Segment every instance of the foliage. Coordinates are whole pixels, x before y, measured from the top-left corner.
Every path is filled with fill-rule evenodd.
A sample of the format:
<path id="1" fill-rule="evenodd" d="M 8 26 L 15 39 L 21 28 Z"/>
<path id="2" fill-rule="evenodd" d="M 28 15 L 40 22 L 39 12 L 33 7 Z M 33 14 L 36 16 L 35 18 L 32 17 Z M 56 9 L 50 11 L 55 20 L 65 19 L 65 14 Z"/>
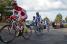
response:
<path id="1" fill-rule="evenodd" d="M 50 21 L 48 17 L 45 17 L 44 20 L 46 20 Z"/>
<path id="2" fill-rule="evenodd" d="M 67 22 L 67 17 L 66 15 L 65 21 Z"/>
<path id="3" fill-rule="evenodd" d="M 58 14 L 55 19 L 56 24 L 57 23 L 62 21 L 62 15 L 60 14 Z"/>
<path id="4" fill-rule="evenodd" d="M 64 24 L 64 27 L 67 28 L 67 24 Z"/>
<path id="5" fill-rule="evenodd" d="M 9 0 L 0 0 L 0 12 L 4 12 L 6 6 L 11 6 L 11 2 L 13 1 Z"/>
<path id="6" fill-rule="evenodd" d="M 12 14 L 12 12 L 6 12 L 6 16 L 11 16 Z"/>

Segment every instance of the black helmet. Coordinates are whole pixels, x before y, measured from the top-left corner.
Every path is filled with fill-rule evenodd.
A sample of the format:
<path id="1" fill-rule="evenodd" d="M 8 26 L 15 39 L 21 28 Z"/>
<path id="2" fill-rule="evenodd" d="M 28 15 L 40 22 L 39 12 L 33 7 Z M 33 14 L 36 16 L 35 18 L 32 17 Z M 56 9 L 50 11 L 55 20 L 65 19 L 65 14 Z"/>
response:
<path id="1" fill-rule="evenodd" d="M 35 18 L 35 16 L 32 17 Z"/>
<path id="2" fill-rule="evenodd" d="M 39 12 L 36 12 L 36 15 L 39 16 Z"/>

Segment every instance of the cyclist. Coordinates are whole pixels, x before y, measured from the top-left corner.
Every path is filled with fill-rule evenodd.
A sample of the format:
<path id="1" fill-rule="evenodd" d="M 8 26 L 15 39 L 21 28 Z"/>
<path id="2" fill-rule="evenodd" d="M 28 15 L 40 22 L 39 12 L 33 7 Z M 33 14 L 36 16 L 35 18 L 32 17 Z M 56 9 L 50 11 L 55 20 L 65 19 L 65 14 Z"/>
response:
<path id="1" fill-rule="evenodd" d="M 37 31 L 41 31 L 40 30 L 39 28 L 41 27 L 39 27 L 41 23 L 42 19 L 40 15 L 39 16 L 39 12 L 36 12 L 36 22 L 35 20 L 36 24 L 37 28 L 38 27 Z"/>
<path id="2" fill-rule="evenodd" d="M 36 18 L 37 17 L 33 16 L 33 20 L 31 24 L 33 29 L 35 30 L 36 28 L 36 24 L 35 20 L 36 22 Z"/>
<path id="3" fill-rule="evenodd" d="M 14 4 L 13 2 L 13 15 L 10 17 L 15 18 L 16 18 L 15 15 L 16 17 L 15 13 L 19 14 L 18 15 L 18 22 L 19 26 L 16 26 L 20 29 L 19 30 L 17 37 L 19 34 L 20 32 L 21 34 L 22 28 L 24 28 L 25 22 L 27 18 L 27 15 L 25 10 L 17 5 L 16 1 Z M 23 26 L 24 27 L 22 27 L 22 26 Z"/>
<path id="4" fill-rule="evenodd" d="M 34 15 L 33 17 L 33 26 L 37 25 L 36 24 L 36 21 L 35 23 L 36 19 Z"/>
<path id="5" fill-rule="evenodd" d="M 46 28 L 49 33 L 50 28 L 49 30 L 49 22 L 47 18 L 45 24 L 46 22 Z"/>

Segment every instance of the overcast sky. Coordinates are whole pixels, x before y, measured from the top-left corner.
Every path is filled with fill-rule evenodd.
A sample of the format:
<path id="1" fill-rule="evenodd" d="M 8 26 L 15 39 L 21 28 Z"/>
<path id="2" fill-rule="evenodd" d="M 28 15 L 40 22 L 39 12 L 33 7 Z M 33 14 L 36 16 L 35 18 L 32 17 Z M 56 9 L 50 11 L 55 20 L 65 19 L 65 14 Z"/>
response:
<path id="1" fill-rule="evenodd" d="M 42 17 L 43 18 L 47 16 L 48 17 L 52 20 L 54 20 L 56 15 L 56 14 L 61 13 L 63 17 L 63 20 L 65 16 L 66 18 L 67 14 L 67 0 L 17 0 L 18 5 L 26 10 L 27 10 L 28 18 L 28 19 L 32 19 L 33 18 L 28 16 L 32 16 L 35 15 L 35 12 L 38 11 L 40 12 L 40 14 Z M 33 11 L 34 11 L 34 12 L 33 13 Z"/>

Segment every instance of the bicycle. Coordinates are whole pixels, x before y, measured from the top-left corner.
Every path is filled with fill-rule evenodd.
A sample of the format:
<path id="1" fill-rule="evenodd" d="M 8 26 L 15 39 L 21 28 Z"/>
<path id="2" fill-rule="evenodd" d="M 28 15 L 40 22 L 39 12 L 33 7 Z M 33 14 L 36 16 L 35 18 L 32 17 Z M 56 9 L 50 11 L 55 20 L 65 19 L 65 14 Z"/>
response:
<path id="1" fill-rule="evenodd" d="M 8 22 L 10 23 L 4 26 L 0 29 L 0 38 L 1 42 L 2 42 L 6 43 L 11 42 L 17 37 L 16 34 L 19 32 L 17 26 L 18 26 L 18 22 L 15 18 L 15 20 L 13 19 Z M 32 30 L 31 27 L 27 27 L 26 24 L 25 25 L 22 29 L 22 32 L 18 34 L 20 34 L 21 37 L 22 36 L 25 40 L 26 38 L 26 40 L 30 38 L 32 34 Z M 22 26 L 23 26 L 23 25 L 22 24 Z M 18 37 L 19 37 L 19 36 L 18 36 Z"/>
<path id="2" fill-rule="evenodd" d="M 43 27 L 42 22 L 38 22 L 40 23 L 37 23 L 37 25 L 34 25 L 34 30 L 37 35 L 39 34 L 37 33 L 42 33 L 44 28 L 44 25 Z"/>

